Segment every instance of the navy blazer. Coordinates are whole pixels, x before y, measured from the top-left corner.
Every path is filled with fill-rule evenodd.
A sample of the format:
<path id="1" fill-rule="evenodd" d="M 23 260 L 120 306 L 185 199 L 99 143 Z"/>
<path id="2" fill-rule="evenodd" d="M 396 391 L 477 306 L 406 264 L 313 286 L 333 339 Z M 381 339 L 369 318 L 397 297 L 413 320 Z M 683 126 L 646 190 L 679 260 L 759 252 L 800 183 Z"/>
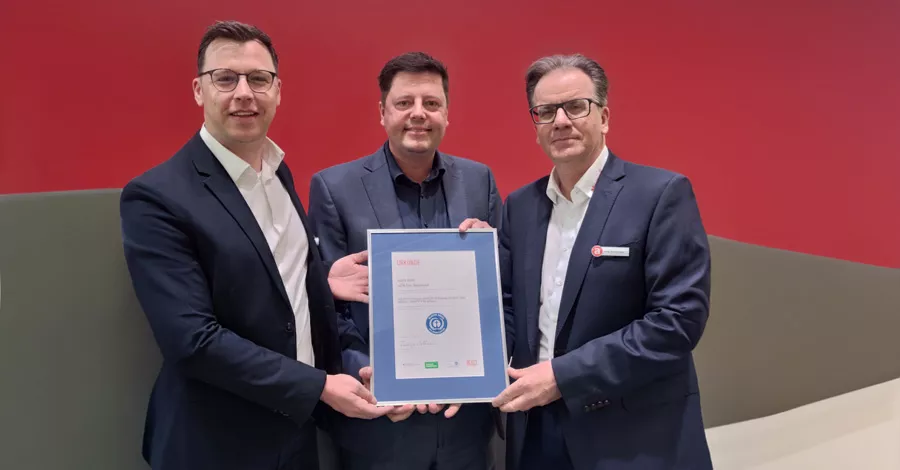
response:
<path id="1" fill-rule="evenodd" d="M 706 235 L 689 179 L 668 171 L 626 162 L 610 154 L 596 185 L 571 253 L 560 303 L 552 366 L 562 398 L 551 407 L 558 412 L 569 455 L 576 469 L 693 469 L 712 468 L 701 416 L 699 390 L 691 352 L 702 336 L 709 312 L 710 282 L 710 254 Z M 540 332 L 538 326 L 543 255 L 552 204 L 546 193 L 549 175 L 510 194 L 504 207 L 499 239 L 502 284 L 508 342 L 514 368 L 525 368 L 537 362 Z M 509 469 L 517 469 L 524 442 L 527 412 L 508 414 L 507 464 Z M 628 257 L 593 256 L 592 247 L 628 247 Z"/>
<path id="2" fill-rule="evenodd" d="M 260 227 L 233 181 L 197 133 L 171 158 L 128 183 L 122 191 L 120 208 L 125 256 L 136 294 L 165 360 L 150 397 L 144 436 L 143 456 L 153 468 L 169 470 L 208 468 L 222 469 L 272 469 L 317 464 L 314 414 L 323 426 L 330 410 L 319 401 L 327 373 L 340 373 L 341 365 L 334 305 L 324 269 L 287 165 L 282 163 L 276 173 L 292 199 L 310 240 L 306 280 L 315 368 L 297 361 L 294 317 L 282 279 Z"/>
<path id="3" fill-rule="evenodd" d="M 367 249 L 367 229 L 403 229 L 403 225 L 397 202 L 397 198 L 383 146 L 374 153 L 365 157 L 320 171 L 313 176 L 310 190 L 309 215 L 325 264 L 329 265 L 341 257 Z M 340 418 L 338 444 L 364 454 L 391 453 L 395 447 L 405 452 L 418 448 L 427 449 L 429 432 L 420 429 L 437 419 L 444 420 L 447 427 L 458 428 L 457 437 L 464 441 L 482 440 L 486 443 L 492 428 L 488 404 L 462 406 L 456 416 L 448 420 L 442 415 L 420 415 L 416 413 L 404 422 L 392 423 L 386 416 L 372 421 Z M 442 181 L 451 227 L 456 227 L 467 218 L 479 218 L 496 227 L 499 222 L 502 203 L 491 170 L 482 163 L 440 153 L 445 170 Z M 367 303 L 342 304 L 338 321 L 343 352 L 344 373 L 358 377 L 359 368 L 369 365 L 369 316 Z M 415 439 L 423 439 L 423 445 L 415 445 Z"/>

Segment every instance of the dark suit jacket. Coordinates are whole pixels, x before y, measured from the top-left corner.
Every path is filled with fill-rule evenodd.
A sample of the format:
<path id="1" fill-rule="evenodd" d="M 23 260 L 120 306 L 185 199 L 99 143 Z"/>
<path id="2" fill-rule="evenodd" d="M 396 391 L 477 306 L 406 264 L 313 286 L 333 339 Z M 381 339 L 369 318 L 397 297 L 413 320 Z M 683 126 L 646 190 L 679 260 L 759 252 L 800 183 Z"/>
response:
<path id="1" fill-rule="evenodd" d="M 173 157 L 128 183 L 120 196 L 124 251 L 135 291 L 165 360 L 153 389 L 146 420 L 143 455 L 154 469 L 277 469 L 296 463 L 313 464 L 316 458 L 314 414 L 324 419 L 328 411 L 318 403 L 327 373 L 339 373 L 341 366 L 334 306 L 325 271 L 286 164 L 282 163 L 276 173 L 286 188 L 306 229 L 310 241 L 307 281 L 312 339 L 316 361 L 315 368 L 296 361 L 294 316 L 281 277 L 261 229 L 235 184 L 197 133 Z"/>
<path id="2" fill-rule="evenodd" d="M 319 248 L 327 265 L 344 256 L 367 249 L 367 229 L 403 229 L 395 191 L 383 147 L 371 155 L 323 170 L 312 177 L 310 193 L 310 220 L 319 239 Z M 337 431 L 339 444 L 360 453 L 372 455 L 433 448 L 434 425 L 436 420 L 443 420 L 453 440 L 465 443 L 488 441 L 492 427 L 488 404 L 463 405 L 456 417 L 448 420 L 441 415 L 420 415 L 416 413 L 404 422 L 393 423 L 385 417 L 370 421 L 341 418 Z M 442 180 L 451 227 L 456 227 L 467 218 L 479 218 L 496 227 L 500 217 L 501 202 L 492 173 L 488 167 L 480 163 L 446 154 L 440 154 L 445 170 Z M 357 377 L 360 368 L 369 364 L 368 305 L 360 303 L 350 303 L 341 310 L 339 325 L 343 354 L 344 372 Z"/>
<path id="3" fill-rule="evenodd" d="M 710 256 L 706 235 L 689 179 L 671 172 L 626 162 L 611 154 L 597 183 L 571 254 L 561 298 L 552 366 L 562 398 L 550 406 L 558 414 L 570 457 L 577 469 L 690 469 L 711 468 L 701 415 L 698 385 L 691 352 L 700 339 L 709 314 Z M 547 176 L 510 194 L 505 205 L 499 238 L 502 282 L 507 321 L 508 342 L 514 369 L 535 365 L 538 356 L 540 293 L 543 256 L 552 203 L 546 195 Z M 527 413 L 508 414 L 508 466 L 514 470 L 518 465 L 524 441 Z M 593 246 L 629 247 L 629 257 L 594 257 L 591 252 Z"/>

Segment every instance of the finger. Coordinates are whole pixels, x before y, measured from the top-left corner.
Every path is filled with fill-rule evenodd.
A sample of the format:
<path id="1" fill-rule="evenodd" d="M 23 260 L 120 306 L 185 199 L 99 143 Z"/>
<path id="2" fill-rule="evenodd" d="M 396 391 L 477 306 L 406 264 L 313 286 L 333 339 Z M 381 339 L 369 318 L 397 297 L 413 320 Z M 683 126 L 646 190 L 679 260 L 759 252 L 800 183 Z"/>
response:
<path id="1" fill-rule="evenodd" d="M 389 419 L 393 422 L 397 422 L 402 421 L 410 417 L 415 410 L 415 407 L 411 405 L 404 405 L 406 406 L 396 408 L 399 410 L 406 410 L 404 411 L 399 411 L 395 410 L 388 414 Z"/>
<path id="2" fill-rule="evenodd" d="M 373 370 L 371 366 L 363 366 L 359 371 L 360 378 L 364 379 L 365 380 L 370 380 L 372 376 L 373 372 Z"/>
<path id="3" fill-rule="evenodd" d="M 431 414 L 435 414 L 439 412 L 440 412 L 443 407 L 443 405 L 439 404 L 429 404 L 428 406 L 428 410 Z"/>
<path id="4" fill-rule="evenodd" d="M 368 419 L 372 419 L 387 415 L 390 412 L 391 408 L 386 406 L 381 407 L 377 407 L 371 404 L 365 403 L 364 402 L 362 410 L 363 417 Z"/>
<path id="5" fill-rule="evenodd" d="M 527 404 L 527 400 L 522 396 L 519 397 L 500 407 L 501 411 L 509 413 L 528 410 L 532 407 Z"/>
<path id="6" fill-rule="evenodd" d="M 427 405 L 423 404 L 417 404 L 416 407 L 417 411 L 421 414 L 422 414 L 426 413 L 428 409 Z"/>
<path id="7" fill-rule="evenodd" d="M 351 295 L 347 297 L 349 297 L 351 301 L 364 303 L 368 303 L 369 297 L 368 295 L 361 293 L 355 293 Z"/>
<path id="8" fill-rule="evenodd" d="M 392 408 L 392 410 L 387 414 L 392 415 L 401 416 L 407 414 L 411 414 L 411 412 L 415 411 L 415 405 L 399 405 Z"/>
<path id="9" fill-rule="evenodd" d="M 475 228 L 490 228 L 489 224 L 480 220 L 476 218 L 470 218 L 465 220 L 460 224 L 459 229 L 460 232 L 464 232 L 470 229 Z"/>
<path id="10" fill-rule="evenodd" d="M 455 416 L 459 409 L 461 405 L 459 404 L 452 404 L 454 405 L 450 405 L 444 414 L 446 418 L 451 418 Z"/>
<path id="11" fill-rule="evenodd" d="M 496 397 L 492 400 L 492 405 L 495 407 L 501 407 L 521 395 L 523 386 L 521 382 L 516 382 L 511 385 L 501 392 L 501 394 Z"/>

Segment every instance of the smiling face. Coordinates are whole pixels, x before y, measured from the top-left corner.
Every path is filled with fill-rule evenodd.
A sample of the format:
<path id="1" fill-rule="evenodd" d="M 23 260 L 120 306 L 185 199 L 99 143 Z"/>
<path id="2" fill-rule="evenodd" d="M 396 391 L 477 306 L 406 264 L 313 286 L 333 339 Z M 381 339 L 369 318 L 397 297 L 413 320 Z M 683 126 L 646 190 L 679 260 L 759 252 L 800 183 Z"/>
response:
<path id="1" fill-rule="evenodd" d="M 214 74 L 204 74 L 192 80 L 195 102 L 204 109 L 205 124 L 209 132 L 222 144 L 233 151 L 235 147 L 263 142 L 281 99 L 281 80 L 276 77 L 270 88 L 264 92 L 254 92 L 247 80 L 254 80 L 253 77 L 240 76 L 234 89 L 226 92 L 219 89 L 229 87 L 222 83 L 218 89 L 214 82 Z M 258 70 L 274 72 L 275 68 L 272 57 L 264 45 L 257 41 L 238 42 L 226 39 L 215 39 L 206 50 L 204 72 L 219 69 L 228 69 L 243 75 Z"/>
<path id="2" fill-rule="evenodd" d="M 605 136 L 609 129 L 609 110 L 606 106 L 601 107 L 595 103 L 590 103 L 591 110 L 587 116 L 570 120 L 562 108 L 557 110 L 554 122 L 543 124 L 535 124 L 538 143 L 556 165 L 571 165 L 587 168 L 600 153 L 605 144 Z M 534 106 L 563 103 L 578 98 L 596 99 L 595 87 L 589 76 L 579 69 L 566 67 L 554 70 L 543 76 L 534 88 L 533 101 Z"/>
<path id="3" fill-rule="evenodd" d="M 399 72 L 393 79 L 390 89 L 380 104 L 381 123 L 387 133 L 390 147 L 393 152 L 408 156 L 422 155 L 427 157 L 433 155 L 443 138 L 448 122 L 448 109 L 441 76 L 434 73 L 421 73 Z"/>

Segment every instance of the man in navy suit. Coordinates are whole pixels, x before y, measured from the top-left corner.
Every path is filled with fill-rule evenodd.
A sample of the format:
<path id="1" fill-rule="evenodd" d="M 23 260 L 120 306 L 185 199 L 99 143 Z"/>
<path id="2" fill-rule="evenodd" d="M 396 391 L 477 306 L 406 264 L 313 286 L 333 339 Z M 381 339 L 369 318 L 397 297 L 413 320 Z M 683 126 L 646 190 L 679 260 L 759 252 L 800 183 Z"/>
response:
<path id="1" fill-rule="evenodd" d="M 346 415 L 372 419 L 386 412 L 374 406 L 374 398 L 357 379 L 342 373 L 332 287 L 337 296 L 350 291 L 346 281 L 327 277 L 282 151 L 265 136 L 281 99 L 277 57 L 270 38 L 256 27 L 234 22 L 219 22 L 207 29 L 198 52 L 198 74 L 193 81 L 194 99 L 204 109 L 205 124 L 173 157 L 128 183 L 120 196 L 124 250 L 135 291 L 165 360 L 150 398 L 144 435 L 143 456 L 154 470 L 317 469 L 316 425 L 327 426 L 330 415 L 319 401 Z"/>
<path id="2" fill-rule="evenodd" d="M 510 194 L 504 206 L 500 235 L 501 275 L 512 364 L 508 374 L 514 381 L 493 403 L 508 414 L 507 463 L 509 469 L 623 469 L 660 470 L 712 468 L 701 415 L 697 378 L 691 353 L 704 331 L 709 312 L 710 256 L 706 235 L 689 179 L 673 172 L 627 162 L 610 153 L 604 141 L 610 125 L 606 75 L 598 63 L 581 55 L 545 57 L 533 63 L 526 75 L 526 89 L 538 143 L 554 164 L 551 174 Z"/>
<path id="3" fill-rule="evenodd" d="M 448 123 L 448 77 L 445 67 L 437 60 L 423 53 L 408 53 L 391 59 L 379 74 L 381 122 L 389 138 L 373 154 L 318 172 L 312 179 L 310 193 L 310 220 L 320 241 L 319 247 L 326 264 L 367 249 L 367 229 L 467 228 L 476 219 L 499 223 L 501 202 L 492 173 L 486 165 L 437 151 Z M 495 428 L 490 404 L 452 405 L 440 416 L 441 405 L 418 405 L 418 414 L 411 406 L 397 407 L 386 417 L 370 421 L 343 418 L 335 428 L 344 468 L 373 470 L 484 469 L 490 460 L 489 441 Z M 340 311 L 339 323 L 345 373 L 370 379 L 368 307 L 365 303 L 367 289 L 356 302 L 346 303 Z M 335 267 L 331 272 L 351 275 L 352 271 Z M 366 269 L 356 266 L 364 274 Z"/>

